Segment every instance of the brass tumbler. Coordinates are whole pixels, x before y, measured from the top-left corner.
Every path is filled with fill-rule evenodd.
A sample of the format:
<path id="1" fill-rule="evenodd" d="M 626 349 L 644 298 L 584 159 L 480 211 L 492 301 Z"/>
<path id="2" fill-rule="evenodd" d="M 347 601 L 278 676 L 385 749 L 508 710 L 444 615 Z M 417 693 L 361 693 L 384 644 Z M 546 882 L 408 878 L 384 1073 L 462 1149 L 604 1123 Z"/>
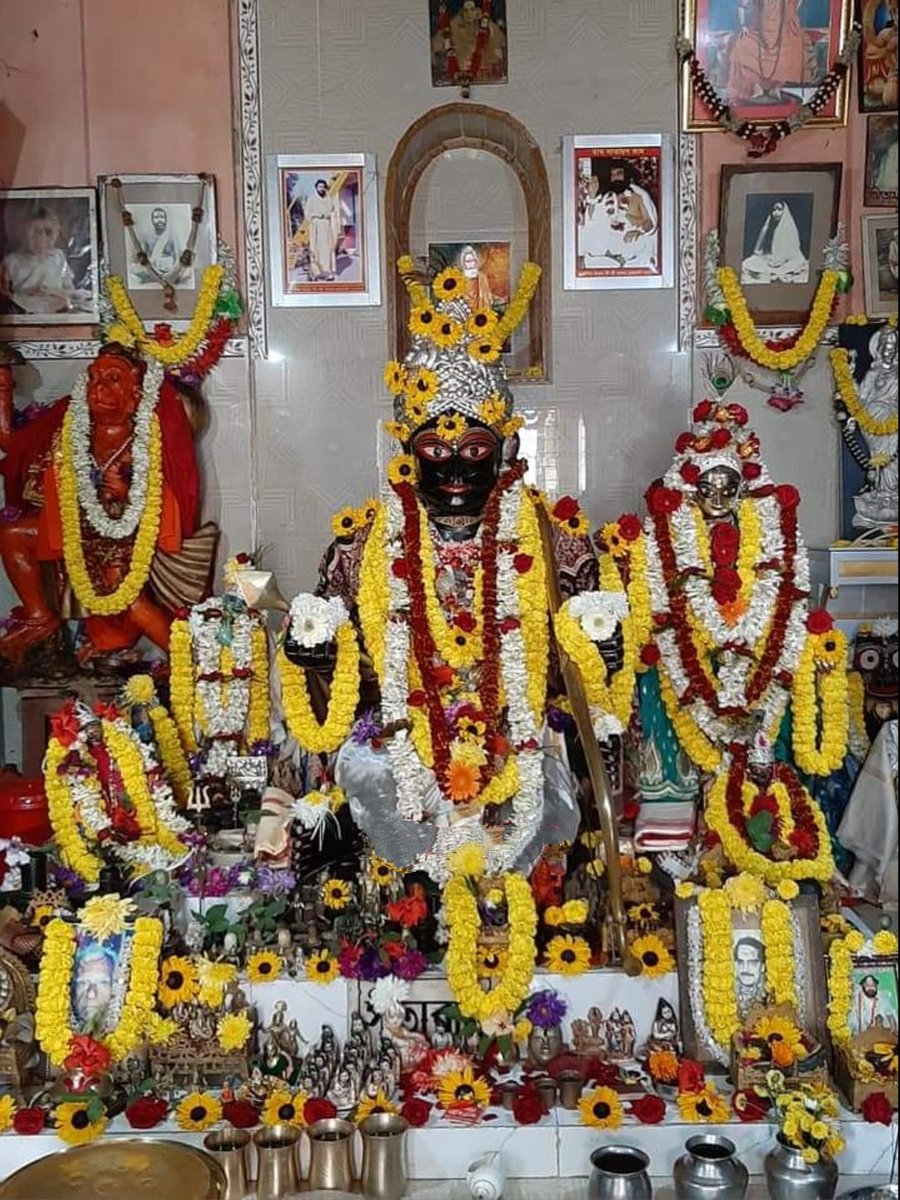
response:
<path id="1" fill-rule="evenodd" d="M 250 1134 L 243 1130 L 235 1128 L 226 1128 L 209 1133 L 204 1139 L 204 1149 L 222 1167 L 226 1180 L 226 1189 L 221 1200 L 243 1200 L 249 1190 L 248 1154 L 250 1142 Z"/>
<path id="2" fill-rule="evenodd" d="M 563 1070 L 556 1079 L 558 1090 L 559 1102 L 562 1108 L 569 1110 L 577 1109 L 584 1085 L 584 1078 L 580 1071 L 574 1070 Z"/>
<path id="3" fill-rule="evenodd" d="M 298 1146 L 300 1138 L 300 1131 L 284 1123 L 259 1130 L 253 1138 L 257 1153 L 257 1170 L 256 1193 L 257 1200 L 279 1200 L 299 1192 L 300 1184 L 298 1165 Z"/>
<path id="4" fill-rule="evenodd" d="M 397 1200 L 404 1195 L 407 1183 L 406 1154 L 406 1136 L 409 1126 L 406 1119 L 397 1114 L 377 1113 L 365 1119 L 359 1126 L 363 1142 L 363 1163 L 361 1181 L 363 1195 L 373 1200 Z"/>
<path id="5" fill-rule="evenodd" d="M 338 1118 L 330 1118 L 317 1121 L 307 1128 L 311 1149 L 309 1184 L 310 1191 L 323 1190 L 350 1191 L 353 1184 L 352 1148 L 355 1126 L 348 1121 Z"/>

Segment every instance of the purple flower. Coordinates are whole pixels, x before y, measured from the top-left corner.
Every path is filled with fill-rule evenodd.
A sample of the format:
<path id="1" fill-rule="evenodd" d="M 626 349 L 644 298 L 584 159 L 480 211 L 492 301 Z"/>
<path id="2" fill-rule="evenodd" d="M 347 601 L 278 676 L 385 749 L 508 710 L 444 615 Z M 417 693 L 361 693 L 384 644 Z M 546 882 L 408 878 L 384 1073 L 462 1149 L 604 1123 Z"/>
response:
<path id="1" fill-rule="evenodd" d="M 189 768 L 192 778 L 198 778 L 203 764 L 203 755 L 198 752 L 192 752 L 187 757 Z"/>
<path id="2" fill-rule="evenodd" d="M 75 871 L 58 863 L 52 863 L 51 868 L 51 874 L 52 886 L 62 888 L 68 893 L 78 894 L 84 890 L 85 882 L 81 876 Z"/>
<path id="3" fill-rule="evenodd" d="M 274 743 L 268 740 L 258 740 L 251 745 L 248 752 L 250 756 L 273 757 L 277 754 L 277 748 Z"/>
<path id="4" fill-rule="evenodd" d="M 186 883 L 187 890 L 189 895 L 203 898 L 210 897 L 217 898 L 225 896 L 233 889 L 234 885 L 232 876 L 234 868 L 227 870 L 217 867 L 212 867 L 205 876 L 191 874 Z"/>
<path id="5" fill-rule="evenodd" d="M 268 895 L 281 895 L 293 890 L 297 879 L 292 871 L 284 869 L 274 869 L 264 863 L 257 868 L 255 886 L 258 891 Z"/>
<path id="6" fill-rule="evenodd" d="M 553 731 L 564 733 L 574 729 L 574 722 L 571 716 L 563 710 L 552 705 L 547 707 L 547 723 Z"/>
<path id="7" fill-rule="evenodd" d="M 364 951 L 359 960 L 357 967 L 357 977 L 366 982 L 373 982 L 391 973 L 391 967 L 383 961 L 376 949 L 371 948 Z"/>
<path id="8" fill-rule="evenodd" d="M 350 945 L 344 947 L 340 952 L 338 956 L 339 969 L 341 974 L 344 978 L 355 979 L 359 979 L 359 962 L 361 955 L 358 947 Z"/>
<path id="9" fill-rule="evenodd" d="M 543 1029 L 549 1029 L 559 1025 L 565 1016 L 567 1011 L 566 1002 L 558 996 L 557 992 L 547 989 L 533 994 L 528 1000 L 527 1009 L 528 1016 L 534 1026 Z"/>
<path id="10" fill-rule="evenodd" d="M 381 728 L 375 718 L 374 710 L 369 709 L 364 712 L 357 721 L 351 733 L 351 740 L 358 745 L 362 745 L 379 736 Z"/>
<path id="11" fill-rule="evenodd" d="M 428 965 L 428 961 L 423 953 L 417 949 L 410 948 L 393 962 L 393 972 L 397 977 L 407 981 L 413 981 L 423 974 Z"/>

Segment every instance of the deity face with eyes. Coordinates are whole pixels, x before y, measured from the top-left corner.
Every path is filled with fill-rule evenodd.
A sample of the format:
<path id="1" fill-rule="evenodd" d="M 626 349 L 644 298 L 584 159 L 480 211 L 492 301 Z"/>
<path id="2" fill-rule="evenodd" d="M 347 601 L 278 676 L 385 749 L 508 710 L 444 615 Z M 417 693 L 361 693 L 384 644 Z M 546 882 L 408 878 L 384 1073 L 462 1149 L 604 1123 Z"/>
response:
<path id="1" fill-rule="evenodd" d="M 884 723 L 898 716 L 898 633 L 895 626 L 888 629 L 860 629 L 855 637 L 853 667 L 862 677 L 865 696 L 864 709 L 867 734 L 872 741 Z"/>
<path id="2" fill-rule="evenodd" d="M 718 465 L 703 473 L 697 483 L 696 490 L 698 504 L 708 521 L 722 521 L 735 513 L 741 497 L 742 477 L 735 469 L 722 465 Z"/>
<path id="3" fill-rule="evenodd" d="M 411 449 L 417 460 L 419 471 L 418 491 L 430 515 L 437 518 L 444 516 L 469 516 L 476 520 L 481 516 L 498 477 L 502 454 L 502 442 L 491 429 L 479 422 L 469 419 L 456 439 L 451 441 L 437 433 L 437 420 L 430 421 L 419 429 L 412 438 Z"/>

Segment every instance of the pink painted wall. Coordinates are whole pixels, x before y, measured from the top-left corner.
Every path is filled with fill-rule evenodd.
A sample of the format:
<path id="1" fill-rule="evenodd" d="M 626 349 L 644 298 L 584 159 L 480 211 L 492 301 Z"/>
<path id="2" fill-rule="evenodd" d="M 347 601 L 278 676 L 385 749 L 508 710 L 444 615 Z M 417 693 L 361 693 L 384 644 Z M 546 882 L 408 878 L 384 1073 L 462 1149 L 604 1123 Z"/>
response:
<path id="1" fill-rule="evenodd" d="M 0 0 L 0 187 L 93 186 L 98 174 L 208 171 L 216 176 L 218 228 L 233 246 L 236 234 L 235 168 L 232 132 L 232 71 L 229 17 L 230 0 L 151 0 L 147 3 L 118 0 Z M 63 336 L 86 336 L 83 329 L 69 326 Z M 43 336 L 37 328 L 29 328 L 28 337 Z"/>

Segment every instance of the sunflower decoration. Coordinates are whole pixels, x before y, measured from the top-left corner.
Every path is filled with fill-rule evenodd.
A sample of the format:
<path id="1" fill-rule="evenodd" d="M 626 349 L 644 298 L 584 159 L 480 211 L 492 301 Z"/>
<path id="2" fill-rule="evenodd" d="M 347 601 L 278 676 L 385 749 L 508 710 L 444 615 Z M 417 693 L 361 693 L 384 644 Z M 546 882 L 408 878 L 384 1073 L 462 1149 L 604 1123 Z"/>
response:
<path id="1" fill-rule="evenodd" d="M 692 1123 L 709 1123 L 718 1124 L 725 1123 L 729 1118 L 729 1106 L 712 1083 L 706 1083 L 703 1088 L 695 1092 L 680 1092 L 678 1096 L 678 1106 L 682 1120 Z"/>
<path id="2" fill-rule="evenodd" d="M 158 991 L 160 1002 L 167 1008 L 172 1008 L 177 1004 L 189 1002 L 195 998 L 197 991 L 197 977 L 195 968 L 191 960 L 183 956 L 173 955 L 166 958 L 161 964 Z"/>
<path id="3" fill-rule="evenodd" d="M 416 461 L 412 455 L 401 454 L 392 458 L 388 464 L 387 471 L 389 481 L 394 485 L 411 484 L 415 481 L 417 474 Z"/>
<path id="4" fill-rule="evenodd" d="M 383 429 L 388 436 L 402 443 L 408 442 L 411 435 L 410 427 L 401 421 L 389 420 L 383 423 Z"/>
<path id="5" fill-rule="evenodd" d="M 414 336 L 431 338 L 440 317 L 433 306 L 426 304 L 413 308 L 408 323 L 409 332 Z"/>
<path id="6" fill-rule="evenodd" d="M 388 391 L 395 395 L 399 395 L 405 392 L 408 380 L 407 373 L 403 365 L 395 360 L 391 360 L 386 365 L 384 371 L 384 383 Z"/>
<path id="7" fill-rule="evenodd" d="M 630 946 L 631 953 L 640 964 L 642 975 L 649 978 L 655 978 L 674 971 L 676 966 L 674 958 L 662 940 L 657 935 L 649 935 L 635 939 Z"/>
<path id="8" fill-rule="evenodd" d="M 654 923 L 659 921 L 659 912 L 655 905 L 646 902 L 642 902 L 631 906 L 627 909 L 627 916 L 630 921 L 637 923 Z"/>
<path id="9" fill-rule="evenodd" d="M 446 301 L 456 299 L 464 293 L 466 285 L 465 277 L 460 270 L 454 267 L 447 267 L 438 274 L 434 280 L 432 287 L 435 295 L 439 301 Z"/>
<path id="10" fill-rule="evenodd" d="M 325 950 L 319 950 L 307 956 L 305 969 L 307 979 L 318 984 L 324 985 L 329 984 L 338 977 L 340 972 L 338 960 Z"/>
<path id="11" fill-rule="evenodd" d="M 62 1102 L 53 1110 L 52 1119 L 56 1126 L 57 1135 L 69 1145 L 80 1145 L 89 1143 L 104 1133 L 107 1125 L 107 1117 L 102 1104 L 98 1099 L 85 1102 Z"/>
<path id="12" fill-rule="evenodd" d="M 441 415 L 438 419 L 435 430 L 438 436 L 448 442 L 455 442 L 460 438 L 467 428 L 467 423 L 464 417 L 455 412 L 449 412 Z"/>
<path id="13" fill-rule="evenodd" d="M 558 935 L 550 940 L 545 951 L 545 964 L 549 972 L 571 976 L 580 975 L 590 967 L 591 953 L 589 944 L 583 937 L 568 935 Z"/>
<path id="14" fill-rule="evenodd" d="M 581 1124 L 595 1129 L 616 1129 L 621 1125 L 623 1113 L 621 1102 L 616 1091 L 609 1087 L 599 1086 L 579 1099 L 579 1111 Z"/>
<path id="15" fill-rule="evenodd" d="M 396 1106 L 380 1087 L 375 1096 L 364 1096 L 360 1101 L 356 1109 L 355 1116 L 356 1123 L 360 1124 L 370 1116 L 377 1114 L 396 1114 L 398 1110 Z"/>
<path id="16" fill-rule="evenodd" d="M 472 311 L 467 319 L 466 326 L 467 332 L 474 338 L 481 338 L 494 332 L 498 323 L 498 316 L 491 308 L 481 307 Z"/>
<path id="17" fill-rule="evenodd" d="M 577 514 L 572 515 L 561 522 L 561 527 L 569 537 L 584 537 L 588 535 L 590 528 L 587 516 L 580 509 Z"/>
<path id="18" fill-rule="evenodd" d="M 618 522 L 607 522 L 602 526 L 600 534 L 601 544 L 613 559 L 625 558 L 628 554 L 628 546 L 626 540 L 623 536 Z"/>
<path id="19" fill-rule="evenodd" d="M 262 1124 L 266 1126 L 286 1125 L 295 1128 L 300 1128 L 305 1124 L 304 1115 L 304 1108 L 308 1098 L 307 1094 L 303 1091 L 293 1094 L 283 1089 L 272 1092 L 267 1099 L 261 1114 Z"/>
<path id="20" fill-rule="evenodd" d="M 335 538 L 349 538 L 360 527 L 359 515 L 356 509 L 348 506 L 343 508 L 331 518 L 331 527 Z"/>
<path id="21" fill-rule="evenodd" d="M 419 367 L 410 378 L 407 387 L 407 394 L 410 399 L 417 400 L 426 405 L 435 398 L 439 390 L 440 384 L 439 378 L 436 372 L 426 367 Z"/>
<path id="22" fill-rule="evenodd" d="M 488 335 L 471 340 L 467 345 L 468 353 L 475 361 L 488 364 L 496 362 L 500 357 L 502 346 L 498 339 L 491 335 Z"/>
<path id="23" fill-rule="evenodd" d="M 322 901 L 326 908 L 335 911 L 341 911 L 347 907 L 352 898 L 352 890 L 349 883 L 342 879 L 333 877 L 327 879 L 322 887 Z"/>
<path id="24" fill-rule="evenodd" d="M 260 950 L 249 956 L 247 962 L 247 971 L 250 982 L 257 984 L 272 982 L 279 977 L 283 968 L 283 961 L 278 954 L 270 950 Z"/>
<path id="25" fill-rule="evenodd" d="M 446 1110 L 458 1107 L 472 1107 L 485 1108 L 489 1106 L 491 1093 L 489 1085 L 485 1079 L 475 1074 L 472 1067 L 467 1065 L 460 1069 L 449 1072 L 441 1078 L 438 1091 L 438 1105 Z"/>
<path id="26" fill-rule="evenodd" d="M 422 424 L 426 421 L 428 413 L 426 404 L 416 396 L 407 396 L 404 406 L 404 415 L 407 421 L 413 426 L 418 426 Z M 408 441 L 409 433 L 406 438 L 401 440 Z"/>
<path id="27" fill-rule="evenodd" d="M 400 872 L 393 864 L 371 853 L 369 861 L 369 874 L 372 880 L 381 887 L 388 887 L 398 879 Z"/>
<path id="28" fill-rule="evenodd" d="M 490 427 L 497 427 L 503 422 L 506 412 L 506 405 L 499 394 L 495 393 L 487 399 L 481 402 L 478 409 L 478 416 L 482 423 Z"/>
<path id="29" fill-rule="evenodd" d="M 462 335 L 463 330 L 460 324 L 451 317 L 443 315 L 437 321 L 430 337 L 436 346 L 443 349 L 450 349 L 458 343 Z"/>
<path id="30" fill-rule="evenodd" d="M 57 915 L 55 907 L 49 903 L 37 904 L 31 909 L 28 922 L 32 926 L 42 929 Z"/>
<path id="31" fill-rule="evenodd" d="M 252 1024 L 246 1012 L 239 1013 L 227 1013 L 220 1018 L 217 1025 L 217 1038 L 220 1048 L 227 1053 L 240 1051 L 248 1043 L 252 1030 Z"/>
<path id="32" fill-rule="evenodd" d="M 775 1065 L 782 1068 L 791 1066 L 798 1059 L 807 1057 L 807 1051 L 802 1039 L 802 1033 L 799 1027 L 787 1017 L 770 1015 L 761 1018 L 753 1027 L 751 1034 L 751 1041 L 758 1041 L 768 1047 L 769 1056 Z"/>
<path id="33" fill-rule="evenodd" d="M 180 1129 L 189 1132 L 201 1132 L 222 1120 L 222 1105 L 216 1097 L 207 1092 L 193 1092 L 183 1098 L 178 1105 L 175 1112 L 176 1120 Z"/>
<path id="34" fill-rule="evenodd" d="M 847 648 L 846 636 L 836 628 L 818 636 L 814 644 L 814 660 L 817 666 L 827 670 L 840 667 L 846 662 Z"/>
<path id="35" fill-rule="evenodd" d="M 476 972 L 479 978 L 490 979 L 500 978 L 504 974 L 508 960 L 508 951 L 504 948 L 487 945 L 483 945 L 478 947 L 476 965 Z"/>

